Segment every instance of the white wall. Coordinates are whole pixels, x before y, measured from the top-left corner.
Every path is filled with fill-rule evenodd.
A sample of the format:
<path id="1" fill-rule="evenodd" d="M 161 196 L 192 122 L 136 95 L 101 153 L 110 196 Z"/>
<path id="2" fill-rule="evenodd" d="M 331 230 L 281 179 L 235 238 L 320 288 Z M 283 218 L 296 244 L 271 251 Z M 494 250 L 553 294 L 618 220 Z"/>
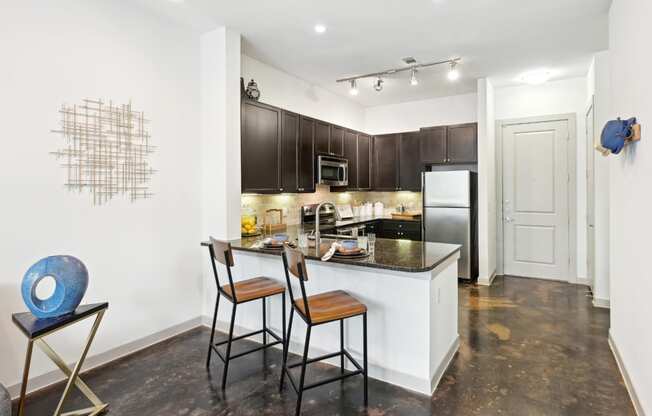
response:
<path id="1" fill-rule="evenodd" d="M 478 84 L 478 94 L 477 98 L 478 118 L 478 218 L 479 271 L 478 284 L 489 284 L 496 270 L 497 239 L 496 218 L 496 177 L 495 154 L 495 90 L 489 79 L 479 79 Z"/>
<path id="2" fill-rule="evenodd" d="M 610 213 L 611 261 L 610 266 L 611 288 L 611 337 L 622 359 L 622 363 L 640 402 L 640 408 L 646 415 L 652 415 L 652 333 L 650 323 L 652 304 L 649 297 L 652 292 L 652 269 L 649 262 L 651 249 L 650 238 L 652 234 L 652 193 L 650 189 L 652 174 L 652 79 L 649 72 L 652 67 L 652 56 L 649 52 L 649 42 L 652 37 L 652 3 L 648 0 L 614 0 L 610 12 L 610 33 L 612 117 L 637 117 L 643 128 L 643 138 L 641 142 L 631 146 L 619 156 L 610 156 Z"/>
<path id="3" fill-rule="evenodd" d="M 206 240 L 210 237 L 227 240 L 240 238 L 241 190 L 241 161 L 240 134 L 241 120 L 240 116 L 241 100 L 240 90 L 241 56 L 241 35 L 230 29 L 222 27 L 202 35 L 200 40 L 201 50 L 201 116 L 202 168 L 202 239 Z M 215 297 L 217 292 L 212 268 L 209 261 L 208 250 L 202 247 L 203 257 L 203 289 L 202 315 L 211 315 L 214 308 Z"/>
<path id="4" fill-rule="evenodd" d="M 91 355 L 100 353 L 197 317 L 201 293 L 200 211 L 199 70 L 199 37 L 169 21 L 159 19 L 128 2 L 108 2 L 97 0 L 65 0 L 54 2 L 25 0 L 18 2 L 4 2 L 0 16 L 0 49 L 5 57 L 0 68 L 0 79 L 3 149 L 0 158 L 0 383 L 12 385 L 20 381 L 26 345 L 26 339 L 11 322 L 11 313 L 26 310 L 18 290 L 23 274 L 32 263 L 51 254 L 71 254 L 83 260 L 90 273 L 90 283 L 84 302 L 110 301 L 110 307 L 99 330 Z M 61 103 L 78 104 L 83 98 L 101 98 L 124 104 L 131 98 L 134 108 L 145 111 L 156 152 L 150 160 L 157 171 L 151 183 L 152 199 L 131 203 L 119 197 L 104 206 L 92 206 L 90 195 L 70 193 L 64 188 L 65 172 L 50 153 L 63 145 L 62 139 L 49 131 L 59 127 Z M 69 363 L 76 360 L 91 323 L 86 321 L 51 337 L 51 344 Z M 31 376 L 38 376 L 54 368 L 39 350 L 35 350 Z"/>
<path id="5" fill-rule="evenodd" d="M 514 86 L 495 89 L 496 103 L 495 114 L 496 120 L 500 120 L 572 113 L 576 114 L 577 120 L 577 198 L 576 204 L 577 210 L 577 278 L 586 277 L 586 181 L 585 176 L 586 164 L 585 127 L 585 116 L 587 91 L 586 78 L 576 78 L 551 82 L 536 86 Z"/>
<path id="6" fill-rule="evenodd" d="M 364 130 L 364 108 L 353 101 L 335 94 L 323 88 L 319 87 L 243 54 L 241 72 L 246 84 L 253 78 L 257 83 L 261 93 L 260 101 L 272 105 L 291 111 L 356 130 Z"/>
<path id="7" fill-rule="evenodd" d="M 372 134 L 378 134 L 416 131 L 423 127 L 468 123 L 478 121 L 477 100 L 477 94 L 467 94 L 387 105 L 365 108 L 365 132 Z"/>
<path id="8" fill-rule="evenodd" d="M 595 190 L 593 198 L 594 210 L 594 242 L 595 248 L 594 261 L 593 297 L 595 306 L 608 306 L 610 298 L 609 287 L 609 261 L 610 257 L 609 214 L 609 159 L 594 150 L 586 157 L 592 157 L 594 162 L 594 182 Z M 589 101 L 593 95 L 594 103 L 595 132 L 594 143 L 599 142 L 601 131 L 606 122 L 612 117 L 611 108 L 611 77 L 609 65 L 609 51 L 604 51 L 595 55 L 588 77 L 588 95 Z"/>

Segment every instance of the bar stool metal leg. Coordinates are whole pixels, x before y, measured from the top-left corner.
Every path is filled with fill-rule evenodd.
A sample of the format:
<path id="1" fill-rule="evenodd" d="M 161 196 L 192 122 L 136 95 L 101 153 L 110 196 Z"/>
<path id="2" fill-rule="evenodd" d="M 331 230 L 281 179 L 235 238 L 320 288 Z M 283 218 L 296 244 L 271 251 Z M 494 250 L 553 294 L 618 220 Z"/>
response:
<path id="1" fill-rule="evenodd" d="M 266 298 L 262 298 L 262 310 L 263 330 L 263 345 L 267 345 L 267 335 L 266 328 L 267 330 L 266 307 Z"/>
<path id="2" fill-rule="evenodd" d="M 344 325 L 344 321 L 342 318 L 340 321 L 340 354 L 341 352 L 340 360 L 340 364 L 341 374 L 344 374 Z"/>
<path id="3" fill-rule="evenodd" d="M 230 358 L 231 348 L 233 337 L 234 326 L 236 314 L 237 303 L 233 303 L 232 315 L 231 319 L 229 332 L 226 352 L 223 373 L 222 388 L 224 391 L 226 384 L 229 364 Z"/>
<path id="4" fill-rule="evenodd" d="M 301 406 L 303 390 L 304 390 L 306 369 L 308 357 L 309 345 L 312 325 L 308 325 L 307 328 L 306 337 L 302 362 L 300 380 L 299 384 L 296 411 L 296 416 L 300 415 Z"/>
<path id="5" fill-rule="evenodd" d="M 218 290 L 216 301 L 213 320 L 209 346 L 208 351 L 208 355 L 206 365 L 207 369 L 210 365 L 211 357 L 214 341 L 215 330 L 217 317 L 218 315 L 218 308 L 219 306 L 220 294 Z"/>
<path id="6" fill-rule="evenodd" d="M 281 374 L 280 386 L 279 390 L 282 391 L 284 383 L 284 377 L 287 371 L 288 371 L 287 366 L 287 360 L 289 345 L 291 338 L 291 332 L 293 320 L 294 310 L 292 306 L 290 310 L 289 324 L 287 328 L 287 334 L 285 338 L 285 341 L 283 349 L 283 361 L 282 365 Z"/>
<path id="7" fill-rule="evenodd" d="M 363 358 L 364 380 L 364 402 L 365 408 L 368 404 L 368 377 L 367 342 L 367 315 L 366 311 L 363 315 Z"/>

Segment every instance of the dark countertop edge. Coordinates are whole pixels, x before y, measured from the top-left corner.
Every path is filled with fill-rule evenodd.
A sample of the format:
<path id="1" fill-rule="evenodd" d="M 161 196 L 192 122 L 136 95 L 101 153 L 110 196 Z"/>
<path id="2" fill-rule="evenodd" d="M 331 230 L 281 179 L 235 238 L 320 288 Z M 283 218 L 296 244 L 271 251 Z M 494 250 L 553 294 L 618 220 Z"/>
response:
<path id="1" fill-rule="evenodd" d="M 409 273 L 419 273 L 431 271 L 461 250 L 461 246 L 459 246 L 447 255 L 443 256 L 440 260 L 427 267 L 420 267 L 414 268 L 362 262 L 354 260 L 332 259 L 326 262 L 321 261 L 321 258 L 312 255 L 304 256 L 308 260 L 312 260 L 324 263 L 330 263 L 377 269 L 395 271 Z M 281 256 L 281 252 L 274 252 L 267 250 L 232 246 L 232 250 L 274 256 Z M 201 246 L 209 246 L 209 242 L 202 242 Z"/>
<path id="2" fill-rule="evenodd" d="M 414 223 L 422 222 L 422 216 L 414 219 L 395 219 L 390 215 L 385 215 L 383 216 L 359 217 L 355 217 L 348 219 L 344 219 L 336 222 L 345 223 L 347 223 L 338 225 L 336 223 L 336 227 L 343 227 L 360 224 L 384 220 L 395 221 L 413 222 Z"/>

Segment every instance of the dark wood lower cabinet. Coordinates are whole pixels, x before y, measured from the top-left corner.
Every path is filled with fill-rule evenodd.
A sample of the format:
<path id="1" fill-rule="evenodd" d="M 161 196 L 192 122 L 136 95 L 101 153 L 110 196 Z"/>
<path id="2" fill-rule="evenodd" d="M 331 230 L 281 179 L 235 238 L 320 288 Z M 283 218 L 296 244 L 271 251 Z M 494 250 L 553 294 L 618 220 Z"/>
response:
<path id="1" fill-rule="evenodd" d="M 382 222 L 382 229 L 381 236 L 382 238 L 397 239 L 405 239 L 419 241 L 422 239 L 421 232 L 421 222 L 417 221 L 384 220 Z"/>

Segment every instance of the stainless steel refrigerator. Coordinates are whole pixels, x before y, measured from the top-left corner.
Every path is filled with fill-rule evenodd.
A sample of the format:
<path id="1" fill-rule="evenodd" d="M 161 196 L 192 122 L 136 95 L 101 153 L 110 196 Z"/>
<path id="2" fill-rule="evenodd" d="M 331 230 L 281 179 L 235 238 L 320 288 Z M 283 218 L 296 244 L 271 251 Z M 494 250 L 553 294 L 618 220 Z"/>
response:
<path id="1" fill-rule="evenodd" d="M 477 279 L 478 273 L 477 232 L 477 173 L 465 170 L 456 171 L 448 171 L 424 172 L 422 180 L 423 212 L 422 222 L 424 241 L 460 244 L 462 247 L 458 270 L 460 279 Z"/>

